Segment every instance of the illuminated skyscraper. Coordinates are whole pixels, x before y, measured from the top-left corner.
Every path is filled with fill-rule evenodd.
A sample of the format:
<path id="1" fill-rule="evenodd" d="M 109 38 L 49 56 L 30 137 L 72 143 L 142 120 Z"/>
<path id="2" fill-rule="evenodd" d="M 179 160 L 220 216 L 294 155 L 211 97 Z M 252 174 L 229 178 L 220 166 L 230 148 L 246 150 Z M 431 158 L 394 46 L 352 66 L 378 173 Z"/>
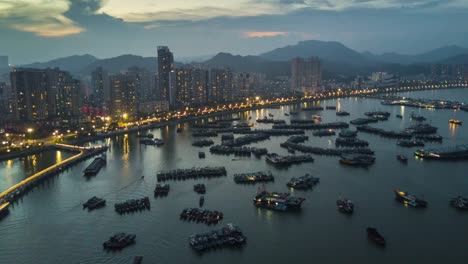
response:
<path id="1" fill-rule="evenodd" d="M 165 100 L 169 101 L 170 106 L 173 106 L 175 103 L 175 99 L 172 95 L 175 93 L 171 92 L 170 78 L 170 74 L 174 69 L 174 58 L 172 53 L 167 46 L 157 46 L 158 62 L 158 86 L 159 98 L 157 99 Z"/>

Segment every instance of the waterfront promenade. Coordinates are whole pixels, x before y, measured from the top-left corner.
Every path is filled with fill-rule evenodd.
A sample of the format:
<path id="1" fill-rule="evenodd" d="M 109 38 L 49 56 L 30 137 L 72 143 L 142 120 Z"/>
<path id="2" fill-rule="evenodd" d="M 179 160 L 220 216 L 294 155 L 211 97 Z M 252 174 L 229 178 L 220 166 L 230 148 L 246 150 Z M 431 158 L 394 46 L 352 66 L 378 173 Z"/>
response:
<path id="1" fill-rule="evenodd" d="M 72 151 L 77 151 L 77 154 L 34 174 L 7 189 L 0 194 L 0 204 L 7 202 L 13 201 L 31 188 L 42 180 L 50 176 L 55 175 L 59 173 L 65 169 L 77 163 L 107 150 L 107 146 L 85 147 L 63 144 L 55 144 L 54 148 L 63 150 Z"/>

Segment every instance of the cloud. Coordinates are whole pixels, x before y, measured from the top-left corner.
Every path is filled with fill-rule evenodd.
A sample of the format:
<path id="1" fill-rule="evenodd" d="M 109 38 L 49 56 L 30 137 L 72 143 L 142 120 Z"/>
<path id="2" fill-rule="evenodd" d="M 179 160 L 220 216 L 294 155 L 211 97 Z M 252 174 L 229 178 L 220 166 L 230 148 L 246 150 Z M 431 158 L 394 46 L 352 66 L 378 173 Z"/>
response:
<path id="1" fill-rule="evenodd" d="M 246 31 L 248 32 L 243 32 L 243 34 L 242 35 L 247 38 L 257 38 L 274 37 L 283 36 L 281 37 L 286 37 L 288 36 L 288 32 L 276 31 Z"/>
<path id="2" fill-rule="evenodd" d="M 64 14 L 69 8 L 71 2 L 64 0 L 56 0 L 52 1 L 48 0 L 2 0 L 0 3 L 0 24 L 5 24 L 9 27 L 17 30 L 34 33 L 36 35 L 46 37 L 59 37 L 78 34 L 86 30 L 75 23 L 75 22 L 65 16 Z"/>

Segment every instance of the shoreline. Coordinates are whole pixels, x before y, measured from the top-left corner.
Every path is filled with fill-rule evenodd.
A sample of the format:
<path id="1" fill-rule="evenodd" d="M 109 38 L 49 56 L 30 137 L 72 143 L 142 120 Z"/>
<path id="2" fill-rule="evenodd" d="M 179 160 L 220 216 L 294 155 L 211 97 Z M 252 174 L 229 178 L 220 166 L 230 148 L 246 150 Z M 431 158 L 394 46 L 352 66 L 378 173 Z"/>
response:
<path id="1" fill-rule="evenodd" d="M 434 90 L 457 89 L 464 89 L 468 88 L 468 84 L 448 84 L 444 85 L 432 85 L 412 87 L 388 88 L 382 88 L 382 90 L 371 91 L 364 94 L 329 95 L 316 98 L 304 98 L 282 102 L 276 102 L 265 105 L 259 105 L 247 107 L 239 109 L 233 109 L 195 116 L 183 117 L 176 120 L 165 121 L 123 130 L 115 131 L 102 135 L 96 135 L 88 138 L 84 138 L 67 142 L 66 143 L 74 145 L 79 145 L 104 140 L 111 137 L 133 133 L 151 129 L 156 129 L 165 127 L 169 125 L 176 125 L 207 118 L 231 114 L 235 113 L 282 106 L 287 105 L 291 105 L 306 102 L 312 102 L 332 99 L 358 97 L 369 98 L 368 95 L 383 94 L 393 94 L 401 92 Z M 36 154 L 47 150 L 54 149 L 51 145 L 31 151 L 13 154 L 9 154 L 5 156 L 0 156 L 0 162 Z"/>

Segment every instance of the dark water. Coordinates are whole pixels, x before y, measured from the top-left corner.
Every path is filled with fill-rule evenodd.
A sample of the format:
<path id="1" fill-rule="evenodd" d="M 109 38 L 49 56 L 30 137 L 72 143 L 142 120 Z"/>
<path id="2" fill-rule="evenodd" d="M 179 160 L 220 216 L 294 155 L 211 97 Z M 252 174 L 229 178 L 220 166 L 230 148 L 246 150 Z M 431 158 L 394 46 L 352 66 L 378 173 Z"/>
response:
<path id="1" fill-rule="evenodd" d="M 337 157 L 315 156 L 315 162 L 279 170 L 254 157 L 232 161 L 234 156 L 211 155 L 206 147 L 207 159 L 199 160 L 197 154 L 200 149 L 191 146 L 190 130 L 187 123 L 183 132 L 178 135 L 173 126 L 150 132 L 164 139 L 167 145 L 159 147 L 139 145 L 135 135 L 121 136 L 106 142 L 111 146 L 106 167 L 95 177 L 88 180 L 82 176 L 82 171 L 91 161 L 84 162 L 57 177 L 54 181 L 36 189 L 11 208 L 11 214 L 0 222 L 0 263 L 131 263 L 134 255 L 144 255 L 144 263 L 356 263 L 465 263 L 468 255 L 468 214 L 456 211 L 447 204 L 453 195 L 468 195 L 468 162 L 450 162 L 424 161 L 413 158 L 413 149 L 398 148 L 393 140 L 362 133 L 358 137 L 368 140 L 376 152 L 377 162 L 368 169 L 352 168 L 340 166 Z M 321 102 L 326 105 L 335 105 L 352 113 L 351 117 L 336 117 L 335 111 L 321 111 L 324 122 L 341 120 L 348 121 L 363 115 L 365 111 L 384 110 L 392 113 L 390 120 L 375 125 L 391 129 L 404 128 L 410 124 L 409 116 L 412 110 L 427 117 L 445 139 L 443 145 L 468 144 L 468 113 L 445 110 L 431 110 L 381 106 L 379 100 L 350 98 Z M 179 214 L 183 208 L 198 206 L 198 197 L 192 186 L 200 181 L 206 183 L 205 208 L 224 211 L 225 219 L 216 228 L 230 221 L 240 226 L 249 239 L 244 249 L 226 249 L 209 252 L 201 256 L 192 251 L 188 244 L 188 235 L 212 229 L 206 225 L 179 221 Z M 273 191 L 288 191 L 285 184 L 289 178 L 309 173 L 322 179 L 320 184 L 311 191 L 295 191 L 295 195 L 307 198 L 300 213 L 280 213 L 255 208 L 251 203 L 258 187 L 233 184 L 233 173 L 271 170 L 276 178 L 275 182 L 267 184 L 267 189 Z M 228 177 L 206 180 L 191 180 L 171 183 L 171 190 L 167 198 L 155 199 L 151 196 L 156 182 L 155 175 L 158 170 L 193 167 L 191 166 L 227 166 Z M 120 252 L 108 253 L 102 250 L 102 242 L 115 232 L 129 232 L 137 234 L 137 243 Z M 137 197 L 150 196 L 152 209 L 131 215 L 119 215 L 113 211 L 113 203 Z M 396 187 L 422 196 L 430 202 L 428 208 L 421 210 L 407 208 L 395 202 L 393 192 Z M 468 98 L 468 90 L 454 90 L 405 93 L 408 97 L 455 99 Z M 388 245 L 384 250 L 376 247 L 367 240 L 365 229 L 368 225 L 376 226 L 386 238 Z M 81 203 L 94 195 L 102 196 L 109 202 L 107 207 L 89 213 L 81 209 Z M 355 215 L 349 216 L 338 213 L 335 202 L 340 193 L 356 203 Z M 245 118 L 252 115 L 252 120 L 272 113 L 277 118 L 290 119 L 283 114 L 291 111 L 290 106 L 279 109 L 266 109 L 239 114 Z M 251 145 L 266 147 L 272 152 L 287 154 L 279 145 L 288 137 L 272 137 L 271 140 Z M 307 145 L 333 147 L 334 137 L 312 137 L 312 131 L 306 131 L 310 138 Z M 21 174 L 24 168 L 1 163 L 2 175 Z M 407 165 L 399 163 L 394 156 L 401 152 L 411 158 Z M 466 126 L 450 127 L 447 120 L 454 117 L 462 120 Z M 302 112 L 300 118 L 310 118 L 314 113 Z M 400 113 L 406 116 L 401 120 L 393 116 Z M 272 126 L 255 124 L 257 128 Z M 40 159 L 36 166 L 47 162 Z M 434 143 L 429 146 L 438 147 L 442 144 Z M 214 141 L 220 144 L 220 136 Z M 2 189 L 6 183 L 1 179 Z"/>

